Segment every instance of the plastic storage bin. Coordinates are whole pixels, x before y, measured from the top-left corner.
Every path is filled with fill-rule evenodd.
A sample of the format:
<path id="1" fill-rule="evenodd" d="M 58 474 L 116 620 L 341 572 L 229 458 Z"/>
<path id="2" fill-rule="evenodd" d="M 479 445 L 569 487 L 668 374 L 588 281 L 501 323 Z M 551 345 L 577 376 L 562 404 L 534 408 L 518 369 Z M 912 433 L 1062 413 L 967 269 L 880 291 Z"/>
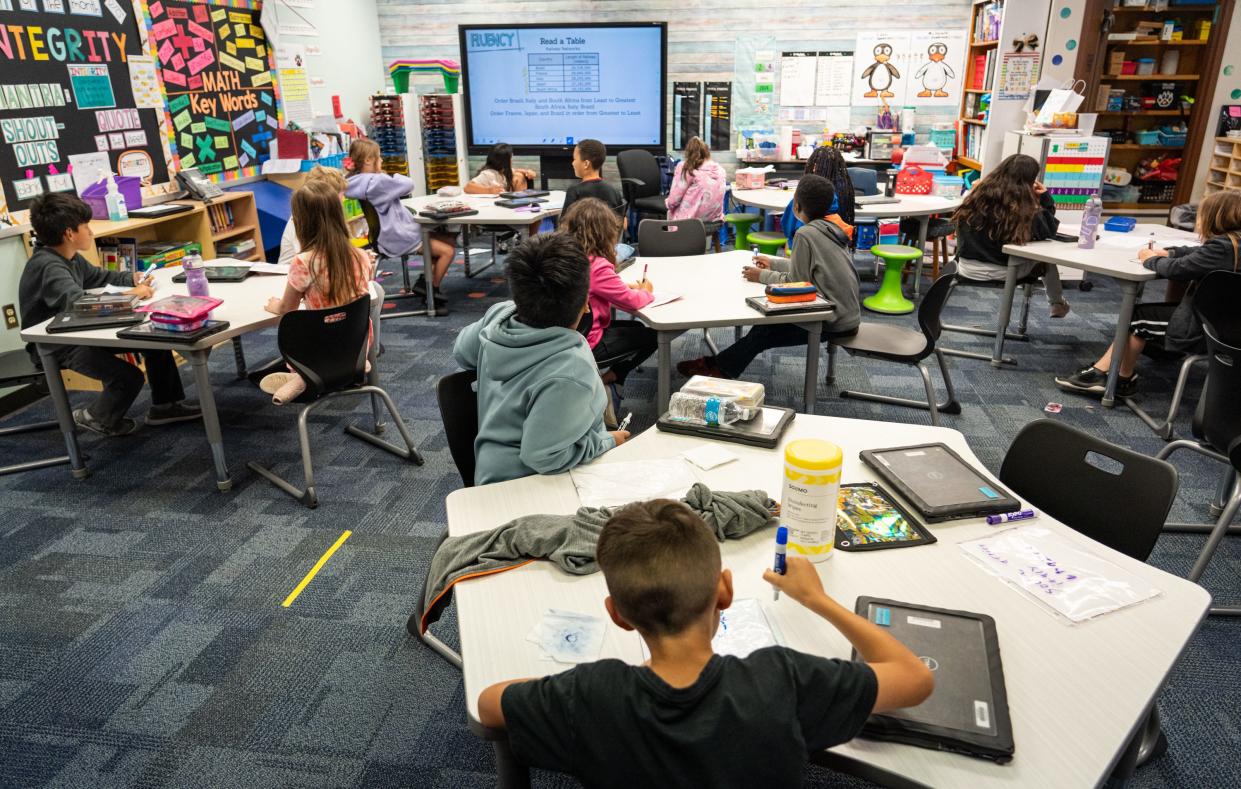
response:
<path id="1" fill-rule="evenodd" d="M 1187 135 L 1184 133 L 1163 131 L 1161 130 L 1158 135 L 1160 145 L 1168 146 L 1181 147 L 1185 145 L 1187 140 Z"/>
<path id="2" fill-rule="evenodd" d="M 1153 58 L 1140 58 L 1135 62 L 1137 63 L 1136 74 L 1141 75 L 1150 75 L 1155 73 L 1156 67 L 1156 60 Z"/>
<path id="3" fill-rule="evenodd" d="M 1160 140 L 1161 134 L 1159 130 L 1140 130 L 1133 133 L 1135 143 L 1142 145 L 1157 145 L 1161 144 Z"/>
<path id="4" fill-rule="evenodd" d="M 1175 182 L 1156 181 L 1140 183 L 1138 187 L 1140 195 L 1138 201 L 1140 203 L 1170 203 L 1173 199 L 1175 191 Z"/>
<path id="5" fill-rule="evenodd" d="M 83 200 L 91 209 L 93 218 L 104 220 L 110 219 L 106 201 L 108 184 L 106 175 L 103 179 L 85 188 L 81 196 Z M 142 206 L 141 183 L 140 179 L 136 177 L 117 175 L 115 179 L 120 193 L 124 199 L 127 211 Z"/>
<path id="6" fill-rule="evenodd" d="M 964 179 L 959 176 L 949 176 L 936 174 L 932 194 L 938 196 L 950 199 L 960 197 L 965 187 Z"/>

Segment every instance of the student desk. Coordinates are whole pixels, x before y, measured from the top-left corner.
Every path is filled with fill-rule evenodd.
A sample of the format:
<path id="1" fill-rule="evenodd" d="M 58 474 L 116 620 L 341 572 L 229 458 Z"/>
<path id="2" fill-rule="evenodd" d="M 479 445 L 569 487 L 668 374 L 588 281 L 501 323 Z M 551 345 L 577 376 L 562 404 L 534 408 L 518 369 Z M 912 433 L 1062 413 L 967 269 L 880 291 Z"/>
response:
<path id="1" fill-rule="evenodd" d="M 1162 240 L 1181 239 L 1195 243 L 1198 239 L 1193 233 L 1161 225 L 1139 224 L 1130 233 L 1116 233 L 1100 229 L 1100 238 L 1093 249 L 1079 249 L 1076 242 L 1042 241 L 1023 245 L 1007 244 L 1002 249 L 1009 258 L 991 362 L 995 368 L 1002 365 L 1004 337 L 1010 320 L 1017 283 L 1017 265 L 1028 260 L 1075 269 L 1108 277 L 1118 282 L 1122 292 L 1122 300 L 1112 343 L 1113 360 L 1119 360 L 1126 344 L 1134 307 L 1142 284 L 1157 278 L 1155 273 L 1145 268 L 1137 259 L 1137 253 L 1153 236 Z M 1102 406 L 1113 408 L 1120 364 L 1114 363 L 1110 366 Z M 1066 226 L 1062 226 L 1063 232 L 1070 232 Z"/>
<path id="2" fill-rule="evenodd" d="M 919 228 L 917 248 L 921 250 L 925 245 L 930 219 L 934 215 L 953 212 L 962 203 L 962 198 L 945 198 L 932 195 L 897 195 L 898 202 L 855 207 L 856 219 L 875 220 L 905 218 L 918 218 Z M 782 189 L 772 188 L 740 190 L 733 185 L 731 192 L 732 199 L 739 204 L 758 208 L 764 211 L 784 212 L 796 189 Z M 914 278 L 914 297 L 919 295 L 923 261 L 919 257 Z"/>
<path id="3" fill-rule="evenodd" d="M 191 362 L 204 425 L 213 460 L 218 490 L 226 491 L 231 488 L 220 427 L 207 362 L 213 348 L 250 332 L 276 325 L 279 318 L 263 309 L 269 297 L 280 297 L 285 290 L 286 276 L 253 275 L 239 283 L 210 283 L 211 294 L 225 302 L 213 312 L 213 319 L 229 321 L 229 327 L 192 344 L 138 341 L 116 337 L 118 327 L 66 333 L 50 334 L 45 331 L 46 322 L 21 332 L 21 340 L 38 344 L 45 374 L 59 424 L 64 435 L 74 477 L 83 479 L 88 472 L 77 442 L 77 433 L 58 362 L 51 354 L 54 345 L 82 345 L 116 349 L 118 353 L 127 350 L 172 350 L 188 358 Z M 182 271 L 179 266 L 154 270 L 156 299 L 175 294 L 187 294 L 186 285 L 173 283 L 171 278 Z"/>
<path id="4" fill-rule="evenodd" d="M 751 263 L 752 254 L 742 249 L 722 253 L 672 257 L 640 257 L 620 274 L 627 283 L 640 281 L 647 266 L 657 295 L 674 293 L 682 298 L 659 306 L 640 309 L 635 314 L 658 333 L 658 411 L 663 414 L 670 400 L 672 367 L 671 346 L 673 339 L 688 330 L 712 327 L 794 323 L 809 332 L 803 405 L 806 413 L 813 413 L 817 390 L 817 375 L 823 322 L 834 314 L 829 311 L 766 316 L 747 305 L 745 298 L 763 295 L 766 285 L 746 281 L 741 274 L 743 268 Z"/>
<path id="5" fill-rule="evenodd" d="M 543 197 L 547 202 L 540 204 L 541 209 L 538 213 L 496 206 L 494 202 L 500 198 L 496 195 L 462 194 L 455 197 L 444 197 L 436 195 L 429 195 L 405 198 L 402 202 L 414 215 L 417 221 L 424 226 L 437 226 L 442 225 L 450 227 L 485 225 L 505 225 L 520 230 L 526 228 L 537 219 L 557 216 L 560 212 L 565 198 L 565 191 L 556 190 Z M 418 211 L 427 210 L 429 206 L 441 202 L 458 200 L 467 203 L 479 213 L 470 215 L 437 220 L 419 215 Z"/>
<path id="6" fill-rule="evenodd" d="M 939 541 L 927 546 L 836 555 L 818 568 L 827 592 L 851 610 L 858 595 L 867 595 L 989 614 L 996 620 L 1016 749 L 1014 760 L 1007 765 L 904 745 L 859 739 L 827 751 L 825 764 L 893 786 L 1088 787 L 1102 782 L 1130 742 L 1209 605 L 1210 595 L 1201 587 L 1094 543 L 1045 516 L 1034 522 L 1153 582 L 1163 591 L 1160 597 L 1071 627 L 975 565 L 955 544 L 996 531 L 979 518 L 929 526 Z M 608 618 L 602 601 L 607 594 L 603 575 L 569 576 L 547 562 L 534 562 L 520 568 L 455 585 L 468 716 L 472 730 L 486 736 L 476 717 L 478 693 L 496 681 L 556 673 L 569 667 L 540 659 L 537 647 L 524 639 L 550 607 Z M 849 658 L 850 646 L 830 625 L 783 595 L 777 603 L 760 573 L 773 561 L 774 530 L 765 528 L 747 538 L 720 544 L 724 565 L 732 570 L 737 599 L 758 598 L 792 648 L 821 656 Z M 572 514 L 579 501 L 568 474 L 534 477 L 454 491 L 445 500 L 450 537 L 488 530 L 519 516 L 536 513 Z M 960 432 L 946 428 L 798 414 L 784 439 L 822 436 L 844 448 L 843 483 L 875 479 L 857 455 L 862 449 L 941 441 L 981 468 Z M 784 451 L 726 444 L 741 459 L 695 475 L 717 490 L 763 489 L 779 497 Z M 600 463 L 671 458 L 703 441 L 651 429 L 593 462 Z M 601 655 L 639 665 L 643 659 L 638 636 L 609 624 Z"/>

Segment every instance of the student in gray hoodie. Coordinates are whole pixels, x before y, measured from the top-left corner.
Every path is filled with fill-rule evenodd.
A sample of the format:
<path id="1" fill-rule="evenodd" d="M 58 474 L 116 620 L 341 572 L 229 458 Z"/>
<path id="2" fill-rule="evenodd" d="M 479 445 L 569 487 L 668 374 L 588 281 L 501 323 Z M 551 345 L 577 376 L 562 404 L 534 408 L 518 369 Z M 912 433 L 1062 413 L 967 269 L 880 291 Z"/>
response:
<path id="1" fill-rule="evenodd" d="M 824 218 L 830 213 L 835 192 L 831 182 L 820 176 L 810 174 L 801 176 L 793 200 L 793 211 L 805 225 L 797 230 L 791 259 L 761 256 L 756 259 L 757 266 L 746 266 L 742 276 L 752 282 L 770 284 L 811 281 L 823 297 L 835 305 L 835 317 L 824 326 L 822 340 L 855 334 L 860 323 L 859 279 L 852 262 L 848 236 L 841 228 Z M 792 324 L 754 325 L 743 338 L 714 357 L 709 356 L 679 363 L 676 369 L 686 376 L 703 375 L 724 378 L 735 378 L 741 375 L 755 357 L 767 349 L 802 345 L 808 341 L 808 331 Z"/>
<path id="2" fill-rule="evenodd" d="M 588 258 L 576 241 L 565 234 L 555 233 L 533 237 L 510 252 L 505 265 L 514 300 L 492 306 L 481 320 L 465 328 L 455 340 L 454 355 L 461 367 L 477 370 L 479 432 L 475 441 L 476 485 L 535 475 L 565 472 L 623 443 L 630 436 L 627 431 L 607 431 L 602 421 L 607 399 L 592 353 L 576 327 L 586 309 L 590 275 Z"/>

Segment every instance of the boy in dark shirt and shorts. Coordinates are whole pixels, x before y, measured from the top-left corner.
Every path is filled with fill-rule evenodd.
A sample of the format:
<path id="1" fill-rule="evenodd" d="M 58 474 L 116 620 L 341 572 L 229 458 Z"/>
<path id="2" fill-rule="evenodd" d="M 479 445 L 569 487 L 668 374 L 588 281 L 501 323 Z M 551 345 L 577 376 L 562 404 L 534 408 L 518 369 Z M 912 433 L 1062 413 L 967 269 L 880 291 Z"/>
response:
<path id="1" fill-rule="evenodd" d="M 540 679 L 515 680 L 494 685 L 480 693 L 479 720 L 485 727 L 506 729 L 515 757 L 530 765 L 573 773 L 587 786 L 801 786 L 808 755 L 852 739 L 872 712 L 917 705 L 930 695 L 934 678 L 920 660 L 888 633 L 839 605 L 824 593 L 816 568 L 804 559 L 789 557 L 786 576 L 766 571 L 764 579 L 835 626 L 852 643 L 866 662 L 821 658 L 783 647 L 762 648 L 743 659 L 713 654 L 712 643 L 721 612 L 733 602 L 732 576 L 723 566 L 713 531 L 679 501 L 655 500 L 627 506 L 606 524 L 598 540 L 597 557 L 611 595 L 604 602 L 612 621 L 625 630 L 637 630 L 650 650 L 650 660 L 640 668 L 615 660 L 603 660 Z"/>

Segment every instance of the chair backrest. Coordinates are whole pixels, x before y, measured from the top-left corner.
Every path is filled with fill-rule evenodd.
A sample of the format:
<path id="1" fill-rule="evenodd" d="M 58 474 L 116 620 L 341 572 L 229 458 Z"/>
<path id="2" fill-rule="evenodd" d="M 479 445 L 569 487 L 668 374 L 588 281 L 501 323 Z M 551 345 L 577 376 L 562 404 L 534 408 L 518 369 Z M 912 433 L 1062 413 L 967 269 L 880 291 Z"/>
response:
<path id="1" fill-rule="evenodd" d="M 664 220 L 644 219 L 638 225 L 638 242 L 639 254 L 644 257 L 661 257 L 699 255 L 703 254 L 706 244 L 706 233 L 704 223 L 698 219 Z"/>
<path id="2" fill-rule="evenodd" d="M 872 169 L 859 167 L 848 167 L 847 171 L 854 188 L 855 194 L 862 196 L 879 194 L 878 181 L 878 176 L 876 171 Z"/>
<path id="3" fill-rule="evenodd" d="M 926 292 L 918 309 L 918 319 L 919 325 L 927 339 L 928 354 L 932 351 L 942 332 L 942 325 L 941 314 L 954 285 L 954 275 L 948 274 L 939 277 Z"/>
<path id="4" fill-rule="evenodd" d="M 373 205 L 368 200 L 359 200 L 360 205 L 368 228 L 368 239 L 367 248 L 371 250 L 378 250 L 378 246 L 380 234 L 380 222 L 378 214 Z"/>
<path id="5" fill-rule="evenodd" d="M 1147 560 L 1161 532 L 1178 490 L 1178 474 L 1171 464 L 1110 443 L 1078 429 L 1050 419 L 1040 419 L 1027 424 L 1015 438 L 1002 463 L 999 480 L 1039 510 L 1084 535 L 1140 561 Z"/>
<path id="6" fill-rule="evenodd" d="M 1192 307 L 1202 325 L 1212 327 L 1217 340 L 1229 345 L 1236 346 L 1241 345 L 1241 310 L 1236 309 L 1241 300 L 1241 274 L 1223 270 L 1210 273 L 1200 281 L 1194 292 Z"/>
<path id="7" fill-rule="evenodd" d="M 364 378 L 368 346 L 367 340 L 371 314 L 371 298 L 369 292 L 349 304 L 327 309 L 286 312 L 280 319 L 277 338 L 280 351 L 286 363 L 302 376 L 307 385 L 305 393 L 297 400 L 306 401 L 355 385 Z"/>
<path id="8" fill-rule="evenodd" d="M 653 154 L 648 151 L 639 149 L 631 149 L 618 152 L 616 159 L 619 174 L 622 179 L 630 178 L 640 180 L 642 184 L 624 183 L 626 196 L 630 201 L 643 197 L 661 195 L 662 177 L 660 168 Z"/>
<path id="9" fill-rule="evenodd" d="M 437 384 L 436 391 L 438 403 L 450 453 L 465 486 L 472 487 L 474 483 L 476 458 L 474 444 L 479 429 L 477 395 L 472 387 L 477 377 L 475 370 L 464 370 L 442 377 Z"/>
<path id="10" fill-rule="evenodd" d="M 1233 451 L 1233 446 L 1241 436 L 1241 394 L 1241 345 L 1227 343 L 1220 338 L 1215 326 L 1203 323 L 1208 349 L 1208 370 L 1200 401 L 1198 416 L 1198 433 L 1207 444 L 1218 451 L 1226 454 Z"/>

